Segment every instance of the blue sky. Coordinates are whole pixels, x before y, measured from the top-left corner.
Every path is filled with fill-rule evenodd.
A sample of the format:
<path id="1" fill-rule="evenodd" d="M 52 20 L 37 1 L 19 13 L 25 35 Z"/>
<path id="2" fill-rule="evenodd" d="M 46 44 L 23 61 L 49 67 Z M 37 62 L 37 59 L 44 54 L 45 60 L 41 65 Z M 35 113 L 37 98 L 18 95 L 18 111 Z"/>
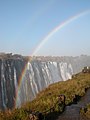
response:
<path id="1" fill-rule="evenodd" d="M 45 36 L 57 26 L 64 21 L 68 20 L 69 18 L 78 14 L 82 12 L 90 9 L 90 0 L 0 0 L 0 52 L 10 52 L 25 55 L 31 55 L 35 50 L 41 42 Z M 54 34 L 40 49 L 37 54 L 38 55 L 46 55 L 69 56 L 73 55 L 74 56 L 84 54 L 90 55 L 90 13 L 87 14 L 73 21 Z"/>

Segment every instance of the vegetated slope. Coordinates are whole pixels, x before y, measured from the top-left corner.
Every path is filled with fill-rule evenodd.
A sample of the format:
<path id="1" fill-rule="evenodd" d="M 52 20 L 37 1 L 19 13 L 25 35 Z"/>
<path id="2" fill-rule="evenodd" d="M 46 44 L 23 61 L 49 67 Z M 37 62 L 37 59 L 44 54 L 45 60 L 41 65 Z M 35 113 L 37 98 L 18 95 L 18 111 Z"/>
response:
<path id="1" fill-rule="evenodd" d="M 64 94 L 66 97 L 66 104 L 71 104 L 69 103 L 73 102 L 73 100 L 75 97 L 75 95 L 83 96 L 85 93 L 85 88 L 89 88 L 90 86 L 90 74 L 86 73 L 88 74 L 85 74 L 81 73 L 76 75 L 75 76 L 73 79 L 63 82 L 64 81 L 56 83 L 51 85 L 43 91 L 38 94 L 36 99 L 31 102 L 30 107 L 30 108 L 38 110 L 42 111 L 49 108 L 55 103 L 56 103 L 57 100 L 57 96 L 60 94 Z M 36 107 L 37 106 L 39 107 Z"/>
<path id="2" fill-rule="evenodd" d="M 85 118 L 86 118 L 90 120 L 90 104 L 87 105 L 87 106 L 81 109 L 80 113 L 84 119 Z"/>
<path id="3" fill-rule="evenodd" d="M 66 97 L 66 102 L 65 100 L 66 105 L 73 103 L 73 99 L 74 100 L 76 95 L 81 96 L 83 96 L 85 93 L 86 89 L 90 87 L 90 74 L 88 73 L 80 73 L 76 75 L 72 78 L 74 79 L 69 80 L 56 83 L 51 85 L 46 89 L 38 94 L 36 99 L 31 102 L 24 105 L 19 109 L 15 109 L 11 111 L 1 112 L 0 113 L 0 120 L 26 120 L 24 119 L 29 120 L 29 115 L 31 110 L 34 111 L 44 112 L 45 111 L 49 109 L 53 106 L 54 106 L 58 99 L 57 96 L 61 94 L 64 94 Z M 58 109 L 56 107 L 53 113 L 54 115 L 54 113 L 58 113 Z M 47 117 L 51 115 L 50 114 L 52 115 L 49 110 L 46 115 Z"/>

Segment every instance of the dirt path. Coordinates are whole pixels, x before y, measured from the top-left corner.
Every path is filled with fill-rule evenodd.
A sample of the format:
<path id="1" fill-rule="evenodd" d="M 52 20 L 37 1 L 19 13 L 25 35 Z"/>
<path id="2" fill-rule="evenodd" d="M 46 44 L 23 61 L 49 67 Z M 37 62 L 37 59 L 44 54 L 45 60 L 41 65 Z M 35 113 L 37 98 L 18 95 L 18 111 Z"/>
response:
<path id="1" fill-rule="evenodd" d="M 80 113 L 80 108 L 85 107 L 89 102 L 90 104 L 90 89 L 88 89 L 85 95 L 86 96 L 83 96 L 77 104 L 72 104 L 71 106 L 67 106 L 63 114 L 60 115 L 57 120 L 87 120 L 89 119 L 81 118 Z"/>

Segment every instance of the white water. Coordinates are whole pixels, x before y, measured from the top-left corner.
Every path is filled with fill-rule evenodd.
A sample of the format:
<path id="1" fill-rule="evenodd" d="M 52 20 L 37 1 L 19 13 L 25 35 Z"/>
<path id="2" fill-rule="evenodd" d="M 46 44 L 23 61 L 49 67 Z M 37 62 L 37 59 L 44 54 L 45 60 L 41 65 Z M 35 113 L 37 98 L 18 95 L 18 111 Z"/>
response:
<path id="1" fill-rule="evenodd" d="M 36 59 L 29 62 L 27 62 L 29 63 L 25 62 L 25 60 L 21 58 L 17 59 L 0 59 L 1 60 L 0 63 L 0 109 L 13 108 L 14 104 L 15 100 L 16 101 L 16 107 L 20 107 L 21 105 L 22 104 L 28 101 L 30 101 L 34 99 L 38 93 L 47 87 L 51 84 L 60 81 L 64 81 L 72 78 L 72 75 L 77 73 L 81 71 L 84 66 L 90 66 L 90 57 L 88 56 L 81 56 L 79 57 L 64 57 L 58 58 L 60 57 L 54 58 L 50 57 L 47 59 L 43 57 L 42 59 Z M 24 68 L 26 64 L 27 63 L 27 69 L 20 85 L 20 89 L 19 90 L 18 89 L 18 85 L 20 77 Z M 18 93 L 17 97 L 17 101 L 14 99 L 16 98 L 15 93 L 17 90 L 18 90 Z"/>
<path id="2" fill-rule="evenodd" d="M 37 93 L 38 93 L 49 85 L 56 82 L 71 79 L 73 74 L 73 70 L 72 65 L 65 62 L 59 62 L 61 63 L 53 62 L 40 62 L 36 61 L 38 62 L 34 62 L 32 63 L 28 62 L 27 69 L 24 77 L 21 84 L 19 91 L 19 96 L 18 94 L 19 99 L 17 99 L 17 107 L 19 107 L 19 105 L 27 101 L 30 101 L 36 97 Z"/>

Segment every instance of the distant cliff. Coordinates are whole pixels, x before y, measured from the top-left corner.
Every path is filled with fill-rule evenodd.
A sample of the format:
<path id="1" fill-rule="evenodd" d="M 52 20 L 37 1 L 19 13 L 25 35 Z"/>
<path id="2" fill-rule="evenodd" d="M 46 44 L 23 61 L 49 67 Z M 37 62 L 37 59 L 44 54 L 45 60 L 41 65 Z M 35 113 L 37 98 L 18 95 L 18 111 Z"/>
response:
<path id="1" fill-rule="evenodd" d="M 36 96 L 38 92 L 45 88 L 49 85 L 56 82 L 64 80 L 71 79 L 72 75 L 81 71 L 84 66 L 90 66 L 90 56 L 83 55 L 78 57 L 49 57 L 51 56 L 45 57 L 32 57 L 31 62 L 29 58 L 30 57 L 24 57 L 20 55 L 4 54 L 0 54 L 0 109 L 13 108 L 14 106 L 18 107 L 25 102 L 33 100 Z M 22 73 L 23 75 L 21 82 L 19 84 L 21 77 Z M 23 71 L 24 69 L 26 70 L 25 71 Z M 25 69 L 25 65 L 26 67 L 26 69 Z M 18 88 L 19 85 L 19 90 Z M 17 91 L 18 89 L 18 93 Z"/>

